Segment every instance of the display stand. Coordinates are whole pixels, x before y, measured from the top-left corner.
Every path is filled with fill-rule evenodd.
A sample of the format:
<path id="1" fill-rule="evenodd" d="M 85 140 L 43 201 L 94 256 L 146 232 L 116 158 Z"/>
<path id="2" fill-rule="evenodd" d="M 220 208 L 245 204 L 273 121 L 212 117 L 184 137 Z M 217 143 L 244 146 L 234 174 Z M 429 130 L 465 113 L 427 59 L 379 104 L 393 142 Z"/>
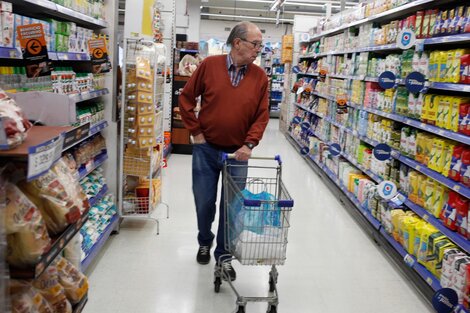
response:
<path id="1" fill-rule="evenodd" d="M 343 25 L 320 31 L 309 40 L 297 43 L 301 53 L 299 57 L 300 72 L 294 76 L 303 83 L 296 85 L 295 100 L 292 100 L 289 132 L 287 136 L 290 142 L 299 149 L 307 161 L 334 191 L 351 214 L 405 272 L 428 300 L 447 283 L 429 262 L 417 256 L 415 250 L 405 247 L 407 241 L 401 241 L 399 233 L 403 229 L 397 224 L 391 225 L 385 212 L 397 209 L 397 201 L 380 200 L 377 207 L 364 200 L 361 193 L 344 182 L 349 172 L 365 180 L 361 183 L 379 184 L 388 179 L 399 185 L 403 205 L 398 207 L 408 212 L 409 216 L 435 228 L 463 253 L 470 253 L 470 240 L 449 226 L 444 215 L 430 211 L 436 207 L 426 202 L 420 205 L 405 183 L 408 171 L 423 176 L 422 186 L 428 182 L 447 188 L 447 192 L 454 192 L 467 201 L 470 196 L 470 189 L 460 181 L 456 181 L 428 162 L 419 161 L 418 152 L 405 150 L 402 140 L 407 137 L 399 132 L 403 130 L 430 136 L 438 142 L 449 139 L 466 150 L 470 142 L 470 136 L 430 118 L 425 120 L 421 114 L 412 116 L 413 98 L 407 98 L 404 106 L 400 101 L 396 87 L 404 93 L 405 77 L 395 79 L 387 94 L 392 94 L 390 106 L 381 106 L 381 100 L 370 100 L 370 84 L 375 82 L 379 99 L 385 92 L 378 87 L 379 74 L 373 75 L 375 60 L 394 54 L 402 55 L 402 49 L 396 43 L 365 44 L 359 38 L 365 38 L 367 28 L 371 22 L 380 23 L 373 26 L 379 31 L 381 23 L 384 30 L 395 20 L 405 20 L 411 14 L 423 15 L 425 9 L 451 10 L 453 3 L 441 1 L 413 1 L 386 11 L 359 18 L 355 21 L 341 23 L 340 17 L 332 17 L 329 22 L 337 22 Z M 431 51 L 464 48 L 470 39 L 470 33 L 448 33 L 444 32 L 439 36 L 418 39 L 410 48 L 411 54 Z M 451 97 L 468 97 L 470 89 L 468 84 L 444 81 L 447 77 L 441 76 L 440 81 L 432 81 L 431 74 L 425 74 L 424 88 L 418 92 L 410 90 L 407 95 L 413 93 L 424 98 L 426 92 Z M 389 172 L 380 172 L 384 166 L 374 166 L 355 148 L 373 149 L 383 142 L 392 147 L 389 159 L 385 160 L 390 168 Z M 372 132 L 370 126 L 376 122 L 391 125 L 391 137 L 381 137 L 381 126 Z M 403 76 L 406 64 L 406 55 L 404 51 L 400 70 Z M 421 36 L 421 26 L 416 26 L 416 35 Z M 363 121 L 357 123 L 355 117 L 364 117 Z M 441 255 L 436 257 L 436 262 L 443 262 Z M 399 171 L 399 177 L 391 174 L 395 170 Z M 447 47 L 439 46 L 444 43 L 453 44 Z M 354 31 L 360 27 L 359 35 Z M 334 151 L 338 146 L 341 151 Z M 364 87 L 366 81 L 369 85 Z"/>
<path id="2" fill-rule="evenodd" d="M 157 221 L 157 235 L 159 232 L 159 221 L 154 214 L 157 207 L 161 205 L 166 206 L 168 219 L 169 207 L 161 201 L 162 176 L 161 167 L 163 156 L 163 119 L 164 71 L 166 64 L 158 61 L 160 55 L 153 42 L 140 39 L 126 39 L 124 48 L 125 54 L 124 58 L 122 112 L 123 122 L 121 126 L 122 141 L 121 146 L 121 158 L 123 162 L 120 172 L 123 185 L 120 192 L 121 203 L 119 208 L 122 218 L 147 218 Z"/>

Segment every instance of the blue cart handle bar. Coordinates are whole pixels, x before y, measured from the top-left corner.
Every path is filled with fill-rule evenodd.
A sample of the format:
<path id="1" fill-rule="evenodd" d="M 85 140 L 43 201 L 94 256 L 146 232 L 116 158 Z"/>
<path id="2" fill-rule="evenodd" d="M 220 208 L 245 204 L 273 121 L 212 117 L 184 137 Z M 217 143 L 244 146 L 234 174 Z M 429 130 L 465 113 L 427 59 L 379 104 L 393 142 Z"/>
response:
<path id="1" fill-rule="evenodd" d="M 261 207 L 262 202 L 261 200 L 243 199 L 243 202 L 244 206 L 249 207 Z M 276 207 L 285 208 L 292 208 L 294 204 L 294 201 L 292 200 L 278 200 L 276 204 L 278 206 Z"/>
<path id="2" fill-rule="evenodd" d="M 280 155 L 276 155 L 273 157 L 265 157 L 255 156 L 251 156 L 250 159 L 263 160 L 273 160 L 277 161 L 280 166 L 282 164 L 282 160 Z M 224 162 L 229 159 L 233 159 L 235 158 L 235 154 L 232 153 L 232 154 L 223 153 L 222 156 L 222 161 Z"/>

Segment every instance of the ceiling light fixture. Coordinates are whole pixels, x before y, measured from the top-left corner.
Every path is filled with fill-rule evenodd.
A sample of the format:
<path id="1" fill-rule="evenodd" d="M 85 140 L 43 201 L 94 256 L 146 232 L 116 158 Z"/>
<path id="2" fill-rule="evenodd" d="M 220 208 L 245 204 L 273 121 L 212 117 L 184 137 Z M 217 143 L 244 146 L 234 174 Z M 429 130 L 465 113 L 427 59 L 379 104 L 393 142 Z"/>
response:
<path id="1" fill-rule="evenodd" d="M 257 16 L 251 16 L 237 15 L 225 14 L 205 13 L 201 13 L 201 16 L 223 17 L 240 19 L 241 20 L 248 20 L 252 19 L 270 21 L 276 21 L 276 18 L 263 17 Z M 294 19 L 287 19 L 281 18 L 280 21 L 285 22 L 289 22 L 293 23 Z"/>
<path id="2" fill-rule="evenodd" d="M 271 4 L 270 11 L 279 11 L 281 9 L 284 4 L 285 0 L 276 0 Z"/>
<path id="3" fill-rule="evenodd" d="M 291 14 L 296 15 L 294 14 L 305 15 L 322 16 L 325 14 L 321 12 L 301 11 L 295 11 L 283 10 L 283 13 L 287 14 Z M 262 12 L 266 13 L 267 11 L 266 9 L 262 9 L 244 8 L 237 8 L 237 11 L 242 12 L 242 11 L 253 12 Z M 230 7 L 214 6 L 203 6 L 205 5 L 201 6 L 204 8 L 216 10 L 232 10 L 234 9 Z"/>

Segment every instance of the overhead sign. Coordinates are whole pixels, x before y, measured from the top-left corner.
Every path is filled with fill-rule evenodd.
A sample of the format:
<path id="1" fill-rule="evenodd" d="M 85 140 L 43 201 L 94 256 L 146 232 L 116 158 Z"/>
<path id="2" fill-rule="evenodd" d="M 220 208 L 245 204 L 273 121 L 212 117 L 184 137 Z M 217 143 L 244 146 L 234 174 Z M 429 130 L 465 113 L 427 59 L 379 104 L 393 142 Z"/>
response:
<path id="1" fill-rule="evenodd" d="M 17 35 L 21 46 L 24 62 L 25 60 L 26 73 L 28 78 L 50 75 L 50 62 L 48 55 L 43 25 L 39 23 L 17 27 Z"/>
<path id="2" fill-rule="evenodd" d="M 422 91 L 425 87 L 425 76 L 422 74 L 418 72 L 412 72 L 406 77 L 405 82 L 406 87 L 410 93 L 418 93 Z"/>
<path id="3" fill-rule="evenodd" d="M 397 44 L 398 48 L 405 50 L 409 49 L 415 45 L 416 37 L 415 32 L 409 28 L 405 28 L 398 33 L 397 40 Z"/>
<path id="4" fill-rule="evenodd" d="M 88 41 L 88 46 L 89 50 L 90 58 L 92 62 L 92 72 L 95 74 L 109 72 L 111 68 L 105 41 L 102 37 L 98 39 L 92 39 Z"/>
<path id="5" fill-rule="evenodd" d="M 373 150 L 373 154 L 376 159 L 380 161 L 385 161 L 390 159 L 391 155 L 391 147 L 386 144 L 385 144 L 381 143 L 383 144 L 378 144 Z"/>
<path id="6" fill-rule="evenodd" d="M 390 71 L 386 71 L 379 75 L 379 77 L 378 82 L 381 88 L 386 89 L 390 89 L 395 87 L 396 82 L 396 77 L 394 73 Z"/>
<path id="7" fill-rule="evenodd" d="M 333 143 L 335 144 L 330 145 L 329 150 L 331 154 L 331 155 L 335 156 L 339 156 L 341 153 L 341 146 L 339 144 Z"/>

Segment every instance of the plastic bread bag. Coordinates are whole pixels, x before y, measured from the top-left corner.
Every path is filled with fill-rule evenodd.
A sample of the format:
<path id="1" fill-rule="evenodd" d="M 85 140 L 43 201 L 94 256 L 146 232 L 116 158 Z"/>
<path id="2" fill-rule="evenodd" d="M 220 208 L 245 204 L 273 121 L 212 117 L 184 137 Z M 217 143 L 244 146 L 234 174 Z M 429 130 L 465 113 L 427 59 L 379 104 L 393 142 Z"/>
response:
<path id="1" fill-rule="evenodd" d="M 68 193 L 66 188 L 59 178 L 55 171 L 51 170 L 45 174 L 30 182 L 23 181 L 19 183 L 19 187 L 40 210 L 46 223 L 47 228 L 51 234 L 57 234 L 61 232 L 70 224 L 74 223 L 80 218 L 81 214 L 80 207 L 76 205 L 74 200 L 70 194 Z"/>
<path id="2" fill-rule="evenodd" d="M 81 264 L 81 260 L 82 246 L 83 236 L 82 236 L 79 231 L 70 241 L 67 245 L 64 250 L 64 257 L 73 264 L 76 268 L 80 268 Z"/>
<path id="3" fill-rule="evenodd" d="M 30 122 L 26 119 L 21 109 L 17 106 L 16 102 L 12 99 L 0 88 L 0 119 L 2 123 L 0 123 L 3 127 L 0 131 L 5 132 L 7 142 L 5 143 L 0 142 L 0 144 L 7 144 L 10 149 L 22 143 L 25 139 L 27 130 L 32 126 Z"/>
<path id="4" fill-rule="evenodd" d="M 7 261 L 12 265 L 22 268 L 36 264 L 42 255 L 50 249 L 50 240 L 45 223 L 39 210 L 13 183 L 6 182 L 6 192 L 7 204 L 5 212 L 7 241 L 8 245 L 7 254 Z"/>
<path id="5" fill-rule="evenodd" d="M 12 313 L 55 313 L 51 306 L 43 296 L 39 292 L 35 290 L 30 282 L 24 281 L 15 280 L 11 280 L 10 287 L 10 293 Z"/>
<path id="6" fill-rule="evenodd" d="M 54 313 L 72 313 L 72 307 L 66 296 L 65 290 L 63 286 L 59 283 L 59 276 L 58 271 L 56 267 L 51 265 L 43 273 L 39 278 L 35 279 L 32 283 L 33 287 L 46 299 L 53 309 Z"/>
<path id="7" fill-rule="evenodd" d="M 190 76 L 194 73 L 197 68 L 199 61 L 191 55 L 187 54 L 181 60 L 179 64 L 179 75 L 184 76 Z"/>
<path id="8" fill-rule="evenodd" d="M 72 172 L 63 157 L 56 162 L 56 163 L 52 169 L 57 175 L 59 181 L 65 189 L 67 193 L 70 197 L 74 203 L 80 210 L 80 215 L 84 213 L 89 207 L 89 203 L 87 198 L 79 182 L 79 177 L 77 171 Z"/>
<path id="9" fill-rule="evenodd" d="M 68 300 L 73 304 L 77 303 L 87 294 L 88 290 L 88 281 L 86 276 L 82 273 L 67 260 L 64 258 L 59 256 L 56 260 L 54 264 L 57 268 L 59 275 L 59 280 L 60 284 L 64 287 Z"/>

